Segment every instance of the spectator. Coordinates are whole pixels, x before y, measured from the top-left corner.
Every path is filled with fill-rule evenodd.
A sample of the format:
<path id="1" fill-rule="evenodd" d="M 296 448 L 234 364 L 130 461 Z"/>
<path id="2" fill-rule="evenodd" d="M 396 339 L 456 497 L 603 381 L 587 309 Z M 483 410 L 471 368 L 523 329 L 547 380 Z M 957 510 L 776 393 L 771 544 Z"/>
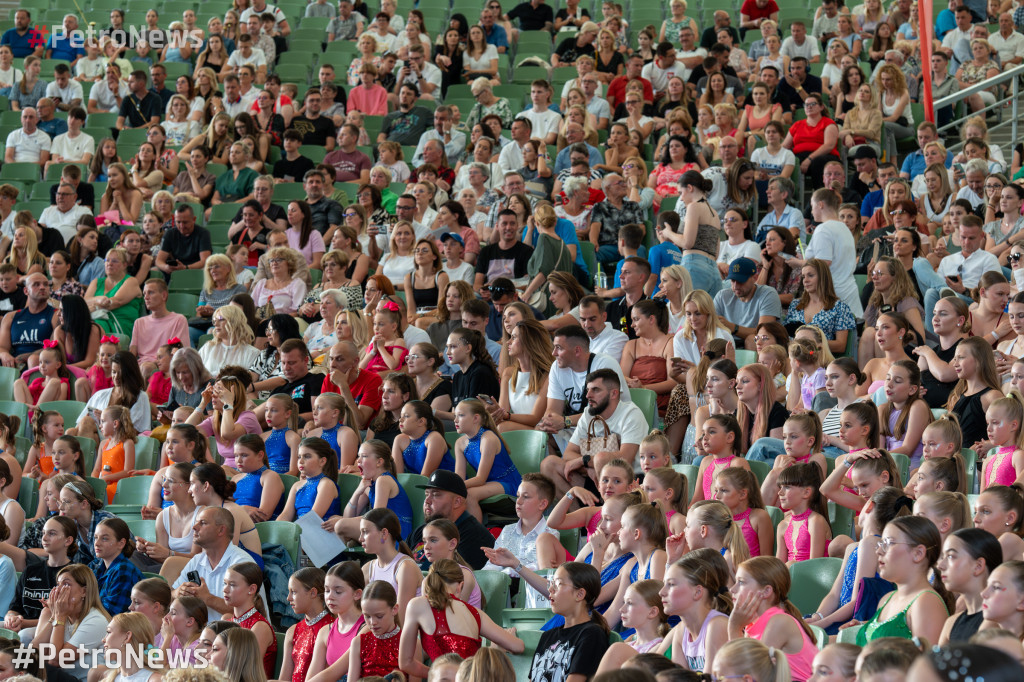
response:
<path id="1" fill-rule="evenodd" d="M 801 235 L 805 230 L 803 216 L 800 211 L 789 203 L 795 190 L 793 183 L 789 178 L 777 177 L 768 181 L 768 191 L 766 192 L 770 209 L 766 216 L 759 223 L 755 241 L 763 245 L 770 230 L 776 226 L 780 226 L 790 231 L 794 239 Z"/>
<path id="2" fill-rule="evenodd" d="M 92 136 L 81 131 L 86 119 L 86 111 L 80 107 L 76 106 L 69 112 L 67 120 L 67 131 L 56 136 L 52 141 L 50 163 L 83 164 L 87 166 L 92 160 L 95 150 L 95 142 Z M 93 202 L 85 202 L 83 198 L 79 197 L 87 205 L 91 206 Z M 86 185 L 90 191 L 91 186 Z"/>
<path id="3" fill-rule="evenodd" d="M 713 25 L 705 28 L 701 35 L 700 47 L 708 51 L 716 42 L 718 33 L 722 30 L 727 30 L 732 34 L 734 43 L 738 45 L 741 41 L 740 35 L 736 28 L 731 26 L 731 17 L 728 11 L 721 10 L 716 10 L 713 15 Z"/>
<path id="4" fill-rule="evenodd" d="M 841 131 L 842 141 L 843 146 L 851 150 L 862 145 L 868 145 L 876 153 L 865 158 L 873 158 L 877 160 L 877 152 L 881 146 L 881 139 L 883 116 L 878 104 L 875 100 L 875 92 L 869 83 L 862 83 L 857 89 L 855 106 L 847 112 Z M 856 162 L 858 154 L 863 153 L 859 147 L 852 155 Z M 868 193 L 861 191 L 862 195 Z"/>
<path id="5" fill-rule="evenodd" d="M 819 63 L 821 59 L 818 41 L 808 38 L 806 24 L 800 20 L 790 23 L 790 36 L 783 40 L 782 53 L 792 59 L 798 57 L 804 57 L 808 63 Z"/>
<path id="6" fill-rule="evenodd" d="M 817 188 L 820 182 L 819 178 L 823 176 L 824 166 L 831 158 L 838 156 L 837 145 L 839 138 L 839 130 L 835 123 L 824 115 L 824 106 L 821 96 L 817 94 L 810 94 L 804 101 L 804 106 L 807 117 L 803 120 L 794 122 L 783 144 L 784 148 L 791 149 L 800 162 L 801 173 L 810 180 L 811 186 Z"/>
<path id="7" fill-rule="evenodd" d="M 56 194 L 56 203 L 44 209 L 39 218 L 39 223 L 45 227 L 58 230 L 66 244 L 76 235 L 78 223 L 82 216 L 92 216 L 92 210 L 88 207 L 76 203 L 77 196 L 74 187 L 67 183 L 59 183 Z"/>
<path id="8" fill-rule="evenodd" d="M 758 266 L 755 261 L 745 258 L 739 258 L 731 263 L 727 277 L 731 284 L 731 288 L 719 291 L 714 298 L 716 312 L 729 331 L 750 350 L 754 347 L 754 333 L 760 324 L 776 321 L 783 316 L 778 293 L 773 288 L 758 283 L 756 278 Z"/>
<path id="9" fill-rule="evenodd" d="M 554 14 L 552 8 L 545 4 L 544 0 L 527 0 L 520 3 L 508 12 L 507 16 L 509 20 L 519 19 L 521 31 L 551 31 L 554 25 Z"/>
<path id="10" fill-rule="evenodd" d="M 36 109 L 31 106 L 21 110 L 21 128 L 13 131 L 6 138 L 5 162 L 38 163 L 42 169 L 47 163 L 50 157 L 51 139 L 45 132 L 38 128 L 39 116 Z"/>
<path id="11" fill-rule="evenodd" d="M 490 297 L 484 292 L 485 286 L 500 277 L 513 279 L 524 278 L 527 274 L 526 266 L 534 249 L 520 240 L 520 230 L 515 212 L 509 209 L 499 211 L 496 231 L 498 240 L 482 248 L 476 264 L 476 274 L 474 280 L 474 290 L 486 300 Z"/>
<path id="12" fill-rule="evenodd" d="M 302 144 L 322 146 L 329 152 L 335 148 L 336 141 L 334 124 L 331 119 L 321 114 L 322 97 L 318 87 L 312 87 L 307 92 L 305 97 L 303 114 L 293 118 L 291 127 L 303 135 Z"/>
<path id="13" fill-rule="evenodd" d="M 825 189 L 814 192 L 811 201 L 813 218 L 818 225 L 804 253 L 804 259 L 820 259 L 830 271 L 831 280 L 835 283 L 835 292 L 840 300 L 844 302 L 855 317 L 863 317 L 863 311 L 853 274 L 855 263 L 849 255 L 855 252 L 855 245 L 852 234 L 845 224 L 838 220 L 840 197 L 834 192 Z M 803 262 L 797 259 L 792 264 L 802 266 Z M 833 352 L 840 352 L 845 346 L 845 342 L 842 347 Z"/>
<path id="14" fill-rule="evenodd" d="M 328 42 L 332 42 L 336 40 L 353 41 L 364 31 L 367 19 L 362 14 L 353 11 L 353 4 L 351 0 L 339 0 L 337 16 L 333 18 L 327 28 Z"/>
<path id="15" fill-rule="evenodd" d="M 562 40 L 550 57 L 553 68 L 573 66 L 579 56 L 584 55 L 593 58 L 595 53 L 594 43 L 597 37 L 599 28 L 596 23 L 588 21 L 583 24 L 576 35 Z"/>
<path id="16" fill-rule="evenodd" d="M 211 204 L 233 203 L 241 204 L 252 199 L 254 183 L 259 174 L 247 166 L 250 157 L 248 149 L 240 141 L 231 145 L 228 156 L 230 167 L 217 178 Z"/>
<path id="17" fill-rule="evenodd" d="M 334 232 L 342 222 L 343 218 L 341 205 L 325 195 L 326 180 L 323 174 L 317 170 L 307 171 L 303 179 L 306 196 L 306 201 L 310 208 L 313 227 L 324 236 L 325 243 L 330 241 Z"/>
<path id="18" fill-rule="evenodd" d="M 619 330 L 607 323 L 607 313 L 605 300 L 593 294 L 582 298 L 579 304 L 580 325 L 588 335 L 590 342 L 589 347 L 592 352 L 605 354 L 616 362 L 620 361 L 628 337 L 625 332 Z"/>
<path id="19" fill-rule="evenodd" d="M 424 519 L 444 518 L 455 524 L 459 531 L 459 539 L 456 550 L 474 570 L 481 570 L 487 561 L 482 551 L 483 547 L 494 547 L 494 538 L 481 523 L 465 510 L 468 492 L 463 479 L 453 472 L 439 469 L 432 473 L 428 482 L 421 486 L 426 492 L 423 505 Z M 431 563 L 424 555 L 423 531 L 426 525 L 422 525 L 412 531 L 407 541 L 413 552 L 413 557 L 425 571 Z"/>
<path id="20" fill-rule="evenodd" d="M 33 37 L 33 31 L 30 27 L 31 15 L 27 9 L 18 9 L 15 13 L 14 19 L 15 25 L 0 36 L 0 45 L 8 46 L 11 50 L 14 57 L 23 58 L 31 55 L 39 58 L 43 58 L 45 42 Z"/>
<path id="21" fill-rule="evenodd" d="M 384 115 L 388 114 L 387 99 L 387 91 L 377 82 L 378 72 L 377 67 L 372 64 L 365 64 L 360 67 L 359 73 L 360 77 L 360 85 L 352 88 L 350 92 L 347 107 L 348 112 L 356 110 L 368 115 Z"/>
<path id="22" fill-rule="evenodd" d="M 991 48 L 987 40 L 981 39 L 971 39 L 970 44 L 971 59 L 963 61 L 955 75 L 960 89 L 965 89 L 984 81 L 998 76 L 1000 71 L 997 63 L 991 59 Z M 972 112 L 976 112 L 995 103 L 996 95 L 991 89 L 987 89 L 969 96 L 967 100 Z M 907 114 L 911 123 L 913 119 Z"/>
<path id="23" fill-rule="evenodd" d="M 148 78 L 145 71 L 139 70 L 132 72 L 128 82 L 130 92 L 127 97 L 122 99 L 116 126 L 118 130 L 141 128 L 149 128 L 159 124 L 164 108 L 160 97 L 150 92 L 148 88 Z"/>
<path id="24" fill-rule="evenodd" d="M 232 542 L 235 532 L 235 521 L 232 512 L 224 508 L 208 507 L 197 513 L 193 542 L 201 550 L 189 560 L 173 584 L 175 598 L 190 596 L 200 599 L 207 608 L 210 619 L 216 619 L 231 613 L 231 609 L 219 595 L 221 591 L 218 586 L 224 583 L 224 577 L 232 566 L 252 561 L 252 555 Z M 199 584 L 189 581 L 188 576 L 194 572 L 200 579 Z"/>
<path id="25" fill-rule="evenodd" d="M 142 292 L 142 297 L 146 308 L 150 311 L 149 315 L 138 317 L 134 322 L 131 334 L 130 351 L 138 357 L 144 376 L 148 377 L 156 371 L 157 350 L 170 339 L 176 337 L 182 341 L 185 347 L 189 347 L 188 322 L 184 315 L 167 310 L 168 286 L 162 279 L 147 280 Z"/>
<path id="26" fill-rule="evenodd" d="M 67 112 L 76 107 L 80 107 L 83 101 L 83 89 L 81 83 L 72 79 L 70 70 L 66 64 L 59 63 L 54 68 L 54 81 L 47 86 L 46 96 L 52 100 L 55 107 L 60 110 Z"/>
<path id="27" fill-rule="evenodd" d="M 789 307 L 785 322 L 791 331 L 803 325 L 813 325 L 821 329 L 828 341 L 830 351 L 835 354 L 845 351 L 849 334 L 856 329 L 856 321 L 846 304 L 837 297 L 832 285 L 832 279 L 827 264 L 822 260 L 810 259 L 802 267 L 803 293 L 800 298 L 794 298 Z M 810 310 L 811 320 L 807 319 Z"/>
<path id="28" fill-rule="evenodd" d="M 6 367 L 14 367 L 27 361 L 30 356 L 43 348 L 43 340 L 50 338 L 57 323 L 57 311 L 49 304 L 50 292 L 50 283 L 42 272 L 26 276 L 24 290 L 27 297 L 27 302 L 24 308 L 5 314 L 0 325 L 0 362 Z"/>
<path id="29" fill-rule="evenodd" d="M 419 138 L 429 129 L 433 114 L 430 109 L 416 104 L 420 96 L 420 89 L 414 84 L 401 82 L 398 86 L 398 109 L 386 115 L 376 142 L 393 141 L 403 145 L 410 145 L 418 142 Z"/>
<path id="30" fill-rule="evenodd" d="M 169 279 L 171 273 L 177 270 L 188 269 L 203 269 L 206 260 L 212 253 L 212 249 L 209 230 L 196 226 L 196 218 L 190 205 L 182 204 L 175 208 L 174 229 L 166 231 L 157 256 L 155 265 Z"/>
<path id="31" fill-rule="evenodd" d="M 705 48 L 694 48 L 694 33 L 685 25 L 680 31 L 680 41 L 682 50 L 689 56 L 685 57 L 690 63 L 677 59 L 677 51 L 671 42 L 661 42 L 657 47 L 654 61 L 643 66 L 640 74 L 643 80 L 648 82 L 652 90 L 652 98 L 664 96 L 667 90 L 669 80 L 676 75 L 688 81 L 691 72 L 707 55 Z M 609 105 L 614 108 L 620 100 L 624 101 L 627 81 L 621 82 L 622 93 L 620 97 L 618 90 L 613 90 L 616 80 L 609 85 Z M 627 68 L 626 77 L 635 78 Z"/>
<path id="32" fill-rule="evenodd" d="M 396 81 L 396 89 L 406 84 L 415 85 L 419 91 L 419 98 L 430 100 L 440 99 L 442 80 L 442 73 L 439 68 L 425 59 L 426 50 L 422 44 L 413 44 L 408 49 L 408 57 L 404 66 L 399 70 Z"/>
<path id="33" fill-rule="evenodd" d="M 618 250 L 618 232 L 620 227 L 627 224 L 643 224 L 645 216 L 638 203 L 627 199 L 629 191 L 626 180 L 620 175 L 613 173 L 605 176 L 602 182 L 602 187 L 605 194 L 604 200 L 595 204 L 591 213 L 588 240 L 597 247 L 596 256 L 599 263 L 617 263 L 621 257 Z"/>
<path id="34" fill-rule="evenodd" d="M 607 306 L 607 315 L 615 329 L 625 332 L 631 340 L 638 337 L 633 325 L 632 309 L 636 303 L 647 298 L 644 291 L 651 274 L 650 264 L 645 259 L 634 256 L 627 258 L 623 261 L 619 275 L 620 287 L 623 293 L 621 297 L 614 300 Z"/>

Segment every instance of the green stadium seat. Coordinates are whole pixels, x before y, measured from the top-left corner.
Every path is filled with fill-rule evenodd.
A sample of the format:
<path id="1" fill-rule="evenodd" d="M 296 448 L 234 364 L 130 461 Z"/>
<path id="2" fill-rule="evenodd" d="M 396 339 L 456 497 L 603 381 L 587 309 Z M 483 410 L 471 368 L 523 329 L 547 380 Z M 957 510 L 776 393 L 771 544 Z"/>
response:
<path id="1" fill-rule="evenodd" d="M 412 509 L 412 525 L 414 529 L 418 527 L 424 523 L 423 505 L 425 497 L 425 490 L 416 486 L 421 485 L 425 485 L 429 479 L 419 474 L 405 473 L 398 475 L 397 479 L 409 497 Z"/>
<path id="2" fill-rule="evenodd" d="M 510 456 L 520 474 L 540 472 L 540 463 L 546 455 L 547 445 L 547 436 L 544 432 L 522 429 L 507 432 L 502 435 Z"/>
<path id="3" fill-rule="evenodd" d="M 143 519 L 132 519 L 126 521 L 127 525 L 135 537 L 144 539 L 150 542 L 157 542 L 155 520 Z"/>
<path id="4" fill-rule="evenodd" d="M 699 470 L 699 467 L 695 465 L 683 464 L 673 464 L 673 469 L 686 477 L 688 488 L 688 493 L 687 500 L 692 500 L 695 492 Z"/>
<path id="5" fill-rule="evenodd" d="M 172 273 L 169 284 L 171 291 L 193 293 L 197 296 L 203 285 L 204 270 L 179 270 Z"/>
<path id="6" fill-rule="evenodd" d="M 90 485 L 96 497 L 106 506 L 107 501 L 107 495 L 106 482 L 99 478 L 87 476 L 85 478 Z"/>
<path id="7" fill-rule="evenodd" d="M 3 164 L 0 168 L 0 180 L 18 180 L 35 183 L 39 181 L 41 177 L 41 165 L 29 162 L 12 162 Z"/>
<path id="8" fill-rule="evenodd" d="M 842 567 L 842 559 L 825 557 L 806 560 L 795 563 L 789 567 L 791 582 L 794 586 L 799 585 L 800 589 L 790 590 L 790 599 L 802 613 L 813 613 L 817 610 L 821 602 L 831 589 Z"/>
<path id="9" fill-rule="evenodd" d="M 657 425 L 658 419 L 657 394 L 652 390 L 644 388 L 630 388 L 630 395 L 632 400 L 643 412 L 648 424 L 648 429 L 653 429 Z"/>
<path id="10" fill-rule="evenodd" d="M 496 570 L 474 570 L 474 575 L 481 590 L 485 613 L 496 623 L 501 622 L 502 614 L 508 603 L 511 578 L 506 573 Z"/>
<path id="11" fill-rule="evenodd" d="M 339 490 L 339 502 L 347 503 L 361 482 L 361 478 L 357 475 L 353 474 L 339 474 L 338 478 Z M 286 494 L 288 490 L 286 487 Z"/>
<path id="12" fill-rule="evenodd" d="M 26 513 L 26 517 L 30 517 L 34 516 L 38 506 L 39 490 L 39 483 L 36 479 L 24 477 L 21 482 L 18 497 L 18 503 Z"/>
<path id="13" fill-rule="evenodd" d="M 141 507 L 147 503 L 149 495 L 149 490 L 154 476 L 136 476 L 120 479 L 117 483 L 117 488 L 114 497 L 113 504 L 122 505 L 133 505 L 137 507 Z"/>
<path id="14" fill-rule="evenodd" d="M 70 428 L 76 423 L 78 418 L 86 406 L 86 404 L 75 400 L 65 400 L 40 403 L 38 409 L 45 411 L 53 410 L 61 414 L 64 419 L 65 424 L 65 428 Z"/>
<path id="15" fill-rule="evenodd" d="M 194 294 L 184 293 L 170 293 L 168 296 L 167 306 L 169 310 L 186 316 L 187 318 L 194 317 L 199 303 L 199 296 Z"/>
<path id="16" fill-rule="evenodd" d="M 297 568 L 299 560 L 301 528 L 294 523 L 277 521 L 255 523 L 255 525 L 262 544 L 278 544 L 285 548 Z"/>

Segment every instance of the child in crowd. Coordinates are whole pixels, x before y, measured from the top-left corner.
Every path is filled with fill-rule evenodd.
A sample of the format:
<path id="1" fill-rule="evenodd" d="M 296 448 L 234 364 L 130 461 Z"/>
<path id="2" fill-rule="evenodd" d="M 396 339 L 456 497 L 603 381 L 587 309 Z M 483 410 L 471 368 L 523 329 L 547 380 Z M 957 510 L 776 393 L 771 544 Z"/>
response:
<path id="1" fill-rule="evenodd" d="M 262 434 L 270 469 L 279 474 L 297 475 L 298 446 L 302 439 L 298 432 L 298 409 L 291 397 L 284 394 L 273 394 L 266 401 L 265 419 L 270 429 Z"/>
<path id="2" fill-rule="evenodd" d="M 53 450 L 54 442 L 64 434 L 64 421 L 60 412 L 35 410 L 32 421 L 33 444 L 29 450 L 24 469 L 26 476 L 37 479 L 41 483 L 46 480 L 54 473 Z"/>
<path id="3" fill-rule="evenodd" d="M 342 473 L 354 473 L 355 459 L 354 455 L 359 446 L 359 436 L 352 425 L 358 427 L 359 421 L 345 400 L 337 393 L 323 393 L 314 400 L 313 421 L 308 425 L 304 437 L 322 439 L 335 452 L 337 459 L 336 467 Z"/>
<path id="4" fill-rule="evenodd" d="M 916 363 L 908 360 L 898 360 L 893 362 L 886 376 L 885 390 L 888 401 L 882 405 L 879 412 L 880 426 L 886 449 L 893 454 L 904 454 L 910 457 L 912 469 L 920 465 L 923 449 L 922 437 L 925 427 L 933 419 L 927 403 L 920 394 L 921 386 L 921 371 Z"/>
<path id="5" fill-rule="evenodd" d="M 340 514 L 338 497 L 339 493 L 337 481 L 337 455 L 325 441 L 317 438 L 306 438 L 300 443 L 298 465 L 300 480 L 292 486 L 284 509 L 278 517 L 279 521 L 293 521 L 311 511 L 323 519 Z"/>
<path id="6" fill-rule="evenodd" d="M 692 504 L 697 501 L 713 499 L 713 482 L 716 474 L 726 468 L 735 467 L 750 470 L 748 462 L 738 454 L 742 439 L 741 427 L 734 416 L 726 414 L 716 414 L 709 417 L 703 424 L 703 451 L 710 455 L 702 460 L 698 472 L 698 479 L 701 485 L 696 488 Z"/>
<path id="7" fill-rule="evenodd" d="M 173 656 L 180 656 L 183 662 L 190 663 L 195 662 L 195 651 L 199 644 L 199 637 L 207 622 L 207 608 L 198 598 L 184 594 L 171 602 L 167 615 L 163 617 L 159 634 L 160 646 L 164 652 L 165 660 L 175 660 Z"/>
<path id="8" fill-rule="evenodd" d="M 1008 486 L 1016 482 L 1024 482 L 1024 450 L 1022 446 L 1021 430 L 1024 425 L 1024 398 L 1017 391 L 1011 391 L 1008 397 L 1000 398 L 993 402 L 986 412 L 986 419 L 988 423 L 988 435 L 993 447 L 986 456 L 982 472 L 982 491 L 993 485 Z"/>
<path id="9" fill-rule="evenodd" d="M 292 682 L 305 682 L 312 656 L 314 644 L 320 630 L 331 625 L 334 621 L 334 617 L 327 609 L 324 598 L 325 572 L 315 567 L 300 568 L 288 578 L 288 602 L 300 620 L 287 630 L 284 643 L 284 651 L 293 653 L 285 656 L 278 679 L 285 680 L 291 678 Z"/>
<path id="10" fill-rule="evenodd" d="M 25 378 L 16 379 L 14 383 L 14 400 L 34 408 L 43 402 L 62 401 L 70 398 L 72 374 L 68 368 L 67 359 L 62 346 L 59 342 L 47 339 L 43 343 L 43 348 L 39 354 L 39 365 L 34 369 L 27 371 L 26 375 L 32 375 L 37 369 L 40 375 L 28 383 Z"/>
<path id="11" fill-rule="evenodd" d="M 355 680 L 373 675 L 384 676 L 399 670 L 399 662 L 398 658 L 401 628 L 396 619 L 400 609 L 395 590 L 390 584 L 378 580 L 369 584 L 363 593 L 360 605 L 362 610 L 361 620 L 365 619 L 367 628 L 365 632 L 354 637 L 348 652 L 348 679 Z M 417 656 L 422 653 L 417 645 Z"/>
<path id="12" fill-rule="evenodd" d="M 255 563 L 243 562 L 232 566 L 225 572 L 223 591 L 224 603 L 233 610 L 230 616 L 225 616 L 225 620 L 237 623 L 240 627 L 252 631 L 256 637 L 267 678 L 272 678 L 276 661 L 277 644 L 273 629 L 266 615 L 266 608 L 259 593 L 263 583 L 263 573 Z"/>
<path id="13" fill-rule="evenodd" d="M 790 416 L 783 425 L 783 441 L 786 452 L 776 457 L 772 469 L 765 478 L 761 488 L 762 497 L 765 503 L 772 506 L 778 506 L 778 477 L 783 470 L 796 464 L 813 463 L 819 468 L 822 479 L 827 475 L 827 465 L 824 454 L 820 450 L 823 438 L 821 422 L 816 413 L 810 411 Z"/>
<path id="14" fill-rule="evenodd" d="M 125 521 L 117 517 L 111 517 L 100 521 L 96 528 L 93 541 L 96 558 L 89 566 L 95 574 L 99 588 L 99 596 L 104 608 L 112 615 L 128 611 L 131 603 L 130 591 L 126 593 L 125 586 L 135 584 L 143 579 L 142 573 L 129 561 L 136 548 L 130 529 Z"/>
<path id="15" fill-rule="evenodd" d="M 46 504 L 46 499 L 52 489 L 52 483 L 50 479 L 61 474 L 70 474 L 83 479 L 86 475 L 85 466 L 85 457 L 81 443 L 76 437 L 63 435 L 55 439 L 50 449 L 52 460 L 53 470 L 50 477 L 42 481 L 40 485 L 39 502 L 34 519 L 44 518 L 50 514 Z"/>
<path id="16" fill-rule="evenodd" d="M 279 474 L 269 469 L 263 440 L 256 434 L 245 434 L 235 441 L 234 448 L 236 467 L 240 473 L 231 478 L 236 487 L 234 495 L 234 501 L 243 508 L 256 523 L 272 520 L 283 507 L 284 501 L 284 485 Z"/>
<path id="17" fill-rule="evenodd" d="M 669 535 L 674 535 L 684 531 L 686 523 L 685 513 L 688 507 L 688 481 L 686 476 L 667 466 L 647 470 L 643 479 L 642 488 L 651 502 L 657 504 L 659 509 L 665 514 Z M 660 438 L 665 438 L 662 434 Z"/>
<path id="18" fill-rule="evenodd" d="M 359 539 L 361 532 L 361 515 L 370 509 L 384 507 L 394 512 L 399 519 L 402 537 L 407 537 L 412 531 L 412 506 L 406 491 L 398 481 L 395 462 L 386 444 L 377 440 L 370 440 L 360 445 L 356 460 L 356 465 L 362 477 L 359 484 L 352 494 L 343 511 L 343 518 L 330 518 L 328 522 L 334 522 L 331 529 L 348 542 Z"/>
<path id="19" fill-rule="evenodd" d="M 135 468 L 135 454 L 138 435 L 133 424 L 128 408 L 118 405 L 112 405 L 103 410 L 100 425 L 101 435 L 104 439 L 100 444 L 101 457 L 97 459 L 91 477 L 103 479 L 107 484 L 107 503 L 113 502 L 118 480 L 129 476 Z"/>
<path id="20" fill-rule="evenodd" d="M 749 556 L 771 555 L 773 548 L 773 524 L 762 499 L 756 476 L 749 470 L 736 467 L 730 467 L 719 471 L 715 478 L 715 489 L 714 498 L 727 506 L 732 516 L 734 524 L 738 526 L 749 549 Z"/>
<path id="21" fill-rule="evenodd" d="M 787 511 L 777 530 L 777 557 L 789 566 L 800 561 L 827 556 L 828 543 L 832 540 L 826 505 L 819 491 L 822 481 L 821 472 L 816 464 L 796 464 L 783 470 L 779 477 L 779 506 Z"/>
<path id="22" fill-rule="evenodd" d="M 788 401 L 788 405 L 791 411 L 801 409 L 812 410 L 815 395 L 825 392 L 825 369 L 822 365 L 822 357 L 819 350 L 813 342 L 805 339 L 794 339 L 789 346 L 789 357 L 792 370 Z M 797 390 L 795 379 L 799 379 L 799 390 Z"/>
<path id="23" fill-rule="evenodd" d="M 494 495 L 515 495 L 522 479 L 508 451 L 508 450 L 483 402 L 473 397 L 459 402 L 454 411 L 455 430 L 462 436 L 456 441 L 454 449 L 456 474 L 465 479 L 469 495 L 467 499 L 467 511 L 481 521 L 483 514 L 479 502 Z M 472 466 L 477 473 L 470 478 L 467 473 L 467 465 Z"/>
<path id="24" fill-rule="evenodd" d="M 236 281 L 249 289 L 255 276 L 254 270 L 248 268 L 248 256 L 249 252 L 247 246 L 240 244 L 232 244 L 227 247 L 225 254 L 231 259 L 235 273 Z"/>

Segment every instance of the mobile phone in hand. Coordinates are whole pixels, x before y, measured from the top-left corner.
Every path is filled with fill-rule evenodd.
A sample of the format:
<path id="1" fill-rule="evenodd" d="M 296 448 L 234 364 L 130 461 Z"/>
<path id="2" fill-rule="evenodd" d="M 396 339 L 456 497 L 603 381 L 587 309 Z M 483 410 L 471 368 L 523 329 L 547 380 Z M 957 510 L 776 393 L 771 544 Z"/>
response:
<path id="1" fill-rule="evenodd" d="M 198 572 L 194 570 L 187 572 L 187 580 L 192 583 L 199 585 L 201 584 L 201 580 L 200 576 Z"/>

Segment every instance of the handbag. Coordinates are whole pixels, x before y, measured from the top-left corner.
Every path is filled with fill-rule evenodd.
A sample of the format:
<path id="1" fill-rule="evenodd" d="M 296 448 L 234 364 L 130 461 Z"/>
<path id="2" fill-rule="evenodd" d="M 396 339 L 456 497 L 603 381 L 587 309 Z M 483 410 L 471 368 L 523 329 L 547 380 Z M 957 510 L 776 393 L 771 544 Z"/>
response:
<path id="1" fill-rule="evenodd" d="M 528 279 L 532 281 L 539 273 L 547 274 L 555 271 L 572 272 L 574 267 L 571 255 L 566 248 L 565 243 L 562 239 L 538 232 L 536 244 L 527 264 Z M 545 290 L 546 283 L 534 292 L 527 302 L 530 306 L 545 312 L 549 304 Z"/>
<path id="2" fill-rule="evenodd" d="M 581 456 L 594 456 L 601 452 L 613 452 L 619 450 L 621 446 L 621 440 L 619 434 L 612 432 L 605 419 L 599 415 L 595 415 L 588 425 L 586 439 L 580 446 Z M 604 436 L 597 436 L 595 432 L 595 427 L 599 423 L 603 426 Z"/>

